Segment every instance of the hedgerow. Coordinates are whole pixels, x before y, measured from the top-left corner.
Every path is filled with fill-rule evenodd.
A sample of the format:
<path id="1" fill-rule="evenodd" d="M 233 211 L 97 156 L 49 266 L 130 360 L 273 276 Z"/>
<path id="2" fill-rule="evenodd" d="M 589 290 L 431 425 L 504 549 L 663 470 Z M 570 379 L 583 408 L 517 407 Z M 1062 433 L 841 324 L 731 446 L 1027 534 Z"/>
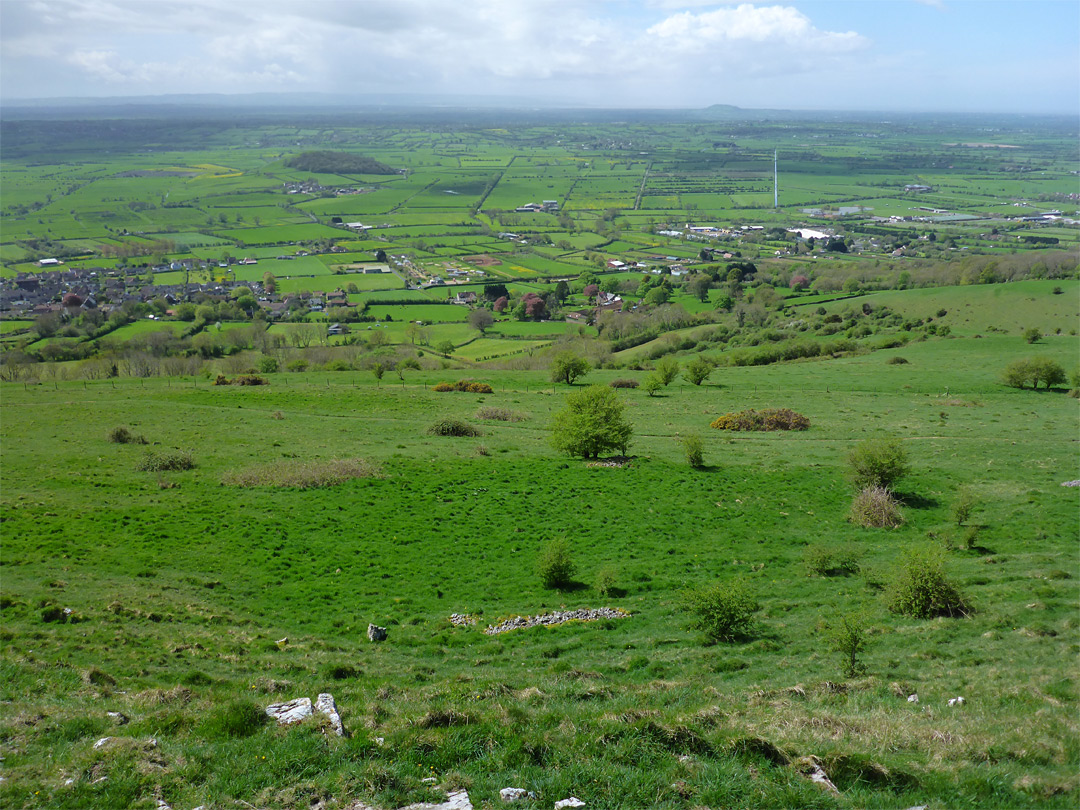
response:
<path id="1" fill-rule="evenodd" d="M 432 390 L 436 392 L 462 392 L 491 394 L 493 390 L 490 384 L 463 379 L 453 383 L 442 382 L 433 386 Z"/>

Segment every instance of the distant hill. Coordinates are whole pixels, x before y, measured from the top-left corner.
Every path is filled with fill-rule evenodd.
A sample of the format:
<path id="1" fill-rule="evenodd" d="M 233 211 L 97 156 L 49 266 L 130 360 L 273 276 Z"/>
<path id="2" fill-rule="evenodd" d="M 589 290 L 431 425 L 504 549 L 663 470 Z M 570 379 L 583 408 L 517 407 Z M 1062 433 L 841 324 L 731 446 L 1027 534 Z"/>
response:
<path id="1" fill-rule="evenodd" d="M 397 174 L 397 170 L 371 158 L 350 153 L 334 151 L 314 151 L 301 153 L 285 163 L 288 167 L 314 173 L 337 174 L 369 174 L 380 175 Z"/>

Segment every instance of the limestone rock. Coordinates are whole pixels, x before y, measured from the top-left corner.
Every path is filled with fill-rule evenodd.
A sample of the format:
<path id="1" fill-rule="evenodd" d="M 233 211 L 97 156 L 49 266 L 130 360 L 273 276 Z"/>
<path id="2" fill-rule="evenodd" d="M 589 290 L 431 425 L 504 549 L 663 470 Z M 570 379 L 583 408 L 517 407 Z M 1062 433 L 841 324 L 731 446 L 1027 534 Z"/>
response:
<path id="1" fill-rule="evenodd" d="M 387 637 L 387 631 L 385 627 L 381 627 L 373 624 L 369 624 L 367 632 L 369 641 L 376 642 L 385 640 Z"/>
<path id="2" fill-rule="evenodd" d="M 327 716 L 334 731 L 337 736 L 344 736 L 344 732 L 343 725 L 332 694 L 328 693 L 320 693 L 317 697 L 315 709 L 321 713 Z"/>
<path id="3" fill-rule="evenodd" d="M 313 714 L 311 700 L 305 697 L 284 703 L 272 704 L 266 708 L 266 714 L 275 719 L 282 725 L 300 722 Z"/>
<path id="4" fill-rule="evenodd" d="M 103 737 L 95 742 L 92 749 L 98 750 L 104 747 L 110 743 L 113 738 L 111 737 Z"/>
<path id="5" fill-rule="evenodd" d="M 911 695 L 907 697 L 907 702 L 916 704 L 919 703 L 919 698 L 917 693 Z"/>
<path id="6" fill-rule="evenodd" d="M 535 794 L 522 788 L 508 787 L 500 790 L 500 799 L 506 803 L 512 803 L 527 798 L 535 798 Z"/>
<path id="7" fill-rule="evenodd" d="M 617 619 L 628 618 L 631 614 L 619 608 L 582 608 L 577 610 L 563 611 L 554 611 L 533 616 L 521 616 L 513 617 L 493 626 L 489 626 L 484 630 L 485 634 L 492 635 L 512 630 L 560 624 L 572 621 L 592 621 L 602 619 Z"/>
<path id="8" fill-rule="evenodd" d="M 111 712 L 107 712 L 107 716 L 112 720 L 115 725 L 120 726 L 125 725 L 129 722 L 129 718 L 121 712 L 109 711 Z"/>
<path id="9" fill-rule="evenodd" d="M 810 780 L 820 785 L 833 793 L 839 793 L 838 789 L 831 781 L 826 773 L 820 766 L 815 764 L 811 770 L 807 774 Z"/>
<path id="10" fill-rule="evenodd" d="M 420 803 L 407 806 L 400 810 L 473 810 L 473 806 L 469 798 L 467 791 L 459 791 L 448 794 L 446 801 L 441 803 Z"/>
<path id="11" fill-rule="evenodd" d="M 948 700 L 948 706 L 962 706 L 966 701 L 961 695 L 956 697 Z"/>
<path id="12" fill-rule="evenodd" d="M 585 806 L 585 802 L 573 796 L 571 796 L 566 799 L 556 802 L 554 806 L 555 810 L 563 810 L 563 808 L 576 808 Z"/>

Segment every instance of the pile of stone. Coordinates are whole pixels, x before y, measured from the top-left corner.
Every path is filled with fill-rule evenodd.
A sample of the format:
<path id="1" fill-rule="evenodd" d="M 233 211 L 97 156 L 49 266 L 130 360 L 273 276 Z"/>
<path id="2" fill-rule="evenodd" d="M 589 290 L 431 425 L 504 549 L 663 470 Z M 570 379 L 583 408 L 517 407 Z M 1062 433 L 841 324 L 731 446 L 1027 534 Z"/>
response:
<path id="1" fill-rule="evenodd" d="M 453 626 L 469 626 L 476 625 L 478 621 L 478 617 L 471 614 L 450 614 L 449 621 Z"/>
<path id="2" fill-rule="evenodd" d="M 631 615 L 626 611 L 616 608 L 603 608 L 595 609 L 583 608 L 569 611 L 555 611 L 534 616 L 519 616 L 510 618 L 496 625 L 487 627 L 484 632 L 488 635 L 492 635 L 512 630 L 543 626 L 555 625 L 571 621 L 592 621 L 602 619 L 618 619 L 627 618 Z"/>

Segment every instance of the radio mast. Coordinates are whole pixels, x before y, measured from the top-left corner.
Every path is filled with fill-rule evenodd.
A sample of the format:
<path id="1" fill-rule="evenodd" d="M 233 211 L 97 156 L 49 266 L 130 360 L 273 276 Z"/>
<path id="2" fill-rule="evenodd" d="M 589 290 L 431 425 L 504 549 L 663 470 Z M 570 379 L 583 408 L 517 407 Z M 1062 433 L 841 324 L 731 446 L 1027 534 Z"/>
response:
<path id="1" fill-rule="evenodd" d="M 774 208 L 778 208 L 778 183 L 777 160 L 777 152 L 774 148 Z"/>

